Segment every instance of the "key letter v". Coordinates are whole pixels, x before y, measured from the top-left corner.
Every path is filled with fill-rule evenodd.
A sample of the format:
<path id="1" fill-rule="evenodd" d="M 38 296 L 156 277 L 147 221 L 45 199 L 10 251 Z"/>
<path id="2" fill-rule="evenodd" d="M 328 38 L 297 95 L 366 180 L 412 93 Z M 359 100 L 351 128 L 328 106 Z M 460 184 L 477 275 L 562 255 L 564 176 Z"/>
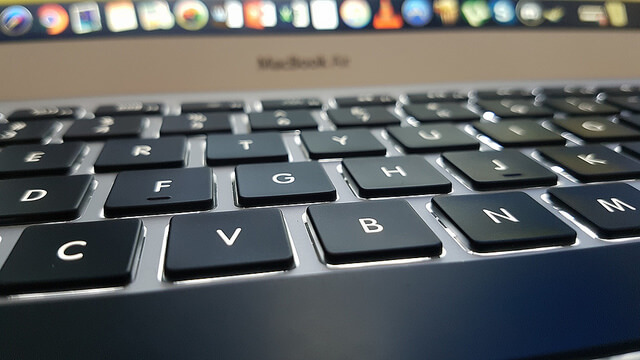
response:
<path id="1" fill-rule="evenodd" d="M 225 243 L 226 245 L 231 246 L 232 246 L 237 239 L 241 231 L 241 228 L 236 228 L 231 238 L 227 237 L 227 235 L 220 229 L 219 228 L 216 232 Z"/>

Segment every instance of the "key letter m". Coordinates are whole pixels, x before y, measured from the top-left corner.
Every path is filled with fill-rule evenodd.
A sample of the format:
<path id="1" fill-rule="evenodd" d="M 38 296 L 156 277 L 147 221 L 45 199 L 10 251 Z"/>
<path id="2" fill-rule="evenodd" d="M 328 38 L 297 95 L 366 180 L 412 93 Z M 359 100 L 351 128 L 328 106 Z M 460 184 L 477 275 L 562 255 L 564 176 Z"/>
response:
<path id="1" fill-rule="evenodd" d="M 614 209 L 623 212 L 625 211 L 624 207 L 625 207 L 635 212 L 636 208 L 616 198 L 611 198 L 609 202 L 603 199 L 597 199 L 597 202 L 607 210 L 608 212 L 613 213 Z"/>

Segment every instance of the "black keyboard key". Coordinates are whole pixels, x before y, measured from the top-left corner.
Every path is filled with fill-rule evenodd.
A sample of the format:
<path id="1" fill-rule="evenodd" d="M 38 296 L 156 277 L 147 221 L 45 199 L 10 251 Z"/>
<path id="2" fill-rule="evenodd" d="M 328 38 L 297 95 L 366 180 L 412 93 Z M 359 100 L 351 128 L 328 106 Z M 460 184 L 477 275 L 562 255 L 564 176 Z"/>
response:
<path id="1" fill-rule="evenodd" d="M 13 112 L 8 118 L 10 121 L 27 120 L 58 119 L 67 118 L 75 118 L 79 116 L 81 109 L 77 107 L 69 106 L 56 107 L 55 105 L 50 107 L 32 108 L 20 109 Z"/>
<path id="2" fill-rule="evenodd" d="M 439 239 L 430 229 L 406 201 L 398 200 L 384 200 L 386 201 L 313 205 L 308 208 L 307 213 L 314 232 L 322 248 L 325 261 L 330 264 L 339 264 L 420 257 L 435 257 L 440 255 L 442 251 L 442 245 Z"/>
<path id="3" fill-rule="evenodd" d="M 49 175 L 63 175 L 69 173 L 71 169 L 79 160 L 85 148 L 85 144 L 70 142 L 68 143 L 44 145 L 17 145 L 4 148 L 0 153 L 0 177 L 7 177 L 38 176 Z"/>
<path id="4" fill-rule="evenodd" d="M 107 116 L 93 119 L 76 120 L 70 127 L 63 136 L 64 140 L 98 140 L 111 138 L 128 137 L 138 137 L 144 129 L 145 123 L 145 119 L 137 116 L 115 118 Z"/>
<path id="5" fill-rule="evenodd" d="M 169 232 L 165 265 L 165 277 L 170 280 L 184 280 L 204 277 L 287 270 L 294 267 L 294 260 L 283 218 L 279 209 L 257 209 L 229 212 L 176 216 L 171 221 Z"/>
<path id="6" fill-rule="evenodd" d="M 467 103 L 461 102 L 431 102 L 433 103 L 421 104 L 415 104 L 405 105 L 404 108 L 405 112 L 410 116 L 421 122 L 435 122 L 458 121 L 464 121 L 477 120 L 481 117 L 466 107 Z"/>
<path id="7" fill-rule="evenodd" d="M 622 183 L 587 185 L 559 188 L 552 188 L 548 191 L 554 198 L 567 206 L 579 215 L 580 219 L 586 220 L 600 237 L 610 238 L 640 235 L 640 191 L 630 185 Z"/>
<path id="8" fill-rule="evenodd" d="M 640 139 L 640 131 L 635 130 L 624 125 L 611 122 L 604 117 L 578 117 L 576 118 L 554 119 L 553 124 L 561 128 L 574 134 L 587 142 L 611 142 L 626 141 Z"/>
<path id="9" fill-rule="evenodd" d="M 104 207 L 105 216 L 110 217 L 157 214 L 179 212 L 206 210 L 213 208 L 213 184 L 211 170 L 207 168 L 189 168 L 187 169 L 173 169 L 130 171 L 119 173 L 116 178 Z"/>
<path id="10" fill-rule="evenodd" d="M 322 101 L 317 98 L 292 98 L 286 99 L 261 100 L 263 111 L 272 110 L 281 110 L 304 109 L 316 109 L 322 107 Z"/>
<path id="11" fill-rule="evenodd" d="M 480 107 L 487 111 L 493 112 L 497 116 L 501 118 L 528 117 L 551 117 L 555 114 L 553 110 L 543 105 L 538 104 L 532 100 L 522 99 L 504 99 L 500 100 L 479 100 L 477 103 Z"/>
<path id="12" fill-rule="evenodd" d="M 337 198 L 336 190 L 320 164 L 316 162 L 297 162 L 291 163 L 250 164 L 237 166 L 235 170 L 235 180 L 237 188 L 237 199 L 240 206 L 259 206 L 289 204 L 308 202 L 333 201 Z"/>
<path id="13" fill-rule="evenodd" d="M 451 124 L 426 124 L 415 127 L 410 127 L 392 126 L 387 128 L 387 132 L 398 142 L 406 153 L 427 153 L 458 150 L 468 150 L 479 149 L 479 142 L 458 128 Z"/>
<path id="14" fill-rule="evenodd" d="M 540 154 L 563 167 L 566 171 L 581 182 L 589 182 L 615 180 L 631 179 L 640 177 L 640 162 L 628 158 L 608 148 L 601 145 L 585 145 L 587 146 L 567 147 L 547 147 L 539 149 Z"/>
<path id="15" fill-rule="evenodd" d="M 327 131 L 323 132 L 313 131 L 302 132 L 300 136 L 303 143 L 311 159 L 336 158 L 344 157 L 365 156 L 386 155 L 386 148 L 366 129 L 347 129 L 349 130 Z"/>
<path id="16" fill-rule="evenodd" d="M 272 112 L 252 113 L 248 115 L 251 128 L 253 131 L 268 130 L 282 130 L 280 131 L 317 128 L 318 124 L 312 116 L 310 111 L 306 110 L 291 110 L 287 111 L 281 110 L 277 110 Z"/>
<path id="17" fill-rule="evenodd" d="M 623 124 L 629 125 L 637 129 L 640 128 L 640 115 L 636 114 L 621 114 L 619 117 L 620 122 Z"/>
<path id="18" fill-rule="evenodd" d="M 288 153 L 279 133 L 253 133 L 242 135 L 221 134 L 209 135 L 207 138 L 207 164 L 211 166 L 217 166 L 235 164 L 269 162 L 282 162 L 288 160 Z"/>
<path id="19" fill-rule="evenodd" d="M 143 233 L 142 221 L 136 219 L 33 226 L 25 229 L 0 272 L 0 292 L 6 294 L 101 287 L 126 285 L 132 280 L 138 251 L 142 243 Z"/>
<path id="20" fill-rule="evenodd" d="M 613 96 L 636 95 L 640 94 L 640 85 L 636 84 L 624 84 L 619 86 L 610 86 L 602 87 L 598 88 L 598 92 L 604 92 L 608 97 Z"/>
<path id="21" fill-rule="evenodd" d="M 342 161 L 343 168 L 357 195 L 364 198 L 442 193 L 450 193 L 452 185 L 445 177 L 425 161 L 423 157 L 415 155 L 396 157 L 373 157 L 346 159 Z"/>
<path id="22" fill-rule="evenodd" d="M 106 141 L 101 153 L 95 163 L 94 166 L 96 172 L 110 172 L 127 170 L 182 167 L 186 165 L 187 143 L 186 137 L 182 136 L 169 136 L 156 139 L 116 139 Z"/>
<path id="23" fill-rule="evenodd" d="M 515 88 L 502 88 L 494 90 L 478 90 L 476 93 L 476 97 L 479 99 L 486 100 L 509 99 L 518 99 L 535 98 L 535 94 L 530 90 Z"/>
<path id="24" fill-rule="evenodd" d="M 99 117 L 102 116 L 127 116 L 150 115 L 162 115 L 164 111 L 164 105 L 159 103 L 153 103 L 134 102 L 130 103 L 126 103 L 100 106 L 94 111 L 95 116 Z"/>
<path id="25" fill-rule="evenodd" d="M 466 102 L 468 99 L 468 92 L 458 91 L 427 91 L 423 93 L 412 93 L 407 95 L 407 97 L 411 103 L 417 104 L 421 103 L 440 102 L 458 102 L 462 101 Z"/>
<path id="26" fill-rule="evenodd" d="M 507 149 L 502 151 L 488 151 L 484 152 L 476 151 L 449 152 L 441 154 L 444 160 L 465 175 L 473 188 L 477 190 L 491 190 L 539 186 L 548 186 L 555 185 L 558 177 L 552 172 L 528 157 L 516 150 Z"/>
<path id="27" fill-rule="evenodd" d="M 242 112 L 244 109 L 244 103 L 241 101 L 215 101 L 213 102 L 201 102 L 183 103 L 181 106 L 181 113 L 196 113 L 201 112 L 205 113 L 214 112 Z"/>
<path id="28" fill-rule="evenodd" d="M 566 98 L 552 98 L 545 100 L 545 105 L 570 115 L 612 115 L 621 112 L 618 108 L 607 104 L 603 104 L 596 101 L 595 98 L 573 97 L 568 97 Z"/>
<path id="29" fill-rule="evenodd" d="M 218 132 L 231 132 L 231 125 L 228 113 L 188 113 L 188 114 L 165 116 L 162 121 L 162 125 L 160 131 L 160 135 L 183 134 L 202 134 Z"/>
<path id="30" fill-rule="evenodd" d="M 563 137 L 545 128 L 541 125 L 533 121 L 519 120 L 502 120 L 496 123 L 490 122 L 474 122 L 472 126 L 504 147 L 520 147 L 542 145 L 563 145 L 566 141 Z"/>
<path id="31" fill-rule="evenodd" d="M 629 154 L 638 159 L 640 159 L 640 142 L 630 142 L 632 143 L 627 143 L 621 144 L 621 150 L 626 153 Z"/>
<path id="32" fill-rule="evenodd" d="M 338 127 L 361 126 L 377 126 L 384 125 L 399 124 L 400 120 L 388 111 L 385 107 L 377 106 L 372 106 L 368 107 L 356 107 L 327 110 L 327 114 L 331 121 Z"/>
<path id="33" fill-rule="evenodd" d="M 74 176 L 57 176 L 0 180 L 0 224 L 20 224 L 53 221 L 71 220 L 79 217 L 84 203 L 88 199 L 93 183 L 93 175 L 78 175 Z"/>
<path id="34" fill-rule="evenodd" d="M 615 106 L 635 112 L 640 112 L 640 96 L 611 96 L 606 98 L 606 102 L 613 104 Z"/>
<path id="35" fill-rule="evenodd" d="M 542 92 L 548 98 L 556 98 L 577 97 L 581 97 L 585 98 L 594 97 L 598 94 L 598 90 L 594 88 L 590 87 L 579 86 L 573 85 L 569 85 L 571 86 L 559 87 L 544 88 Z"/>
<path id="36" fill-rule="evenodd" d="M 8 144 L 39 143 L 54 133 L 56 121 L 50 120 L 41 120 L 43 121 L 31 122 L 25 122 L 19 121 L 0 124 L 0 145 Z"/>
<path id="37" fill-rule="evenodd" d="M 432 202 L 438 211 L 445 215 L 465 237 L 471 250 L 485 252 L 512 250 L 573 244 L 577 235 L 575 231 L 526 194 L 519 192 L 510 192 L 506 193 L 478 194 L 454 196 L 436 196 Z"/>
<path id="38" fill-rule="evenodd" d="M 360 95 L 362 96 L 348 97 L 338 97 L 334 99 L 339 107 L 369 106 L 386 106 L 395 105 L 396 101 L 394 97 L 387 95 Z"/>

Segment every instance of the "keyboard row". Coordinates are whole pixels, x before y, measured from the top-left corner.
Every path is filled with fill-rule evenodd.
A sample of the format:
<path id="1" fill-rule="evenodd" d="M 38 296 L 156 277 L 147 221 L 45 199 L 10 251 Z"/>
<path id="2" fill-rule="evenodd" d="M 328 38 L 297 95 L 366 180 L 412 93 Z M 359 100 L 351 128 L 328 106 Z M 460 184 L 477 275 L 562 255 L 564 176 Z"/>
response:
<path id="1" fill-rule="evenodd" d="M 426 103 L 456 103 L 470 101 L 478 104 L 486 111 L 491 111 L 500 117 L 521 116 L 528 112 L 527 108 L 534 109 L 528 116 L 548 116 L 550 109 L 577 115 L 600 113 L 611 113 L 615 106 L 640 113 L 640 87 L 636 84 L 624 84 L 619 86 L 596 87 L 574 86 L 535 88 L 530 89 L 516 88 L 508 88 L 462 91 L 432 91 L 409 93 L 400 100 L 403 103 L 419 104 Z M 252 108 L 259 111 L 309 109 L 318 109 L 328 106 L 336 108 L 384 106 L 397 105 L 399 98 L 385 94 L 366 94 L 364 95 L 331 98 L 326 105 L 320 98 L 312 97 L 286 98 L 262 100 Z M 94 116 L 162 115 L 167 113 L 167 106 L 161 103 L 129 102 L 116 104 L 100 105 L 93 112 Z M 17 109 L 8 116 L 10 120 L 21 120 L 63 118 L 77 118 L 85 115 L 88 111 L 78 106 L 47 107 Z M 180 107 L 181 113 L 204 112 L 241 112 L 247 109 L 245 102 L 240 100 L 220 101 L 183 103 Z"/>
<path id="2" fill-rule="evenodd" d="M 0 154 L 3 175 L 30 176 L 13 179 L 0 180 L 0 194 L 4 200 L 0 207 L 0 223 L 11 224 L 44 221 L 70 220 L 79 217 L 83 201 L 90 193 L 94 175 L 48 176 L 42 175 L 59 172 L 67 173 L 83 150 L 83 145 L 78 143 L 40 146 L 36 149 L 20 147 L 6 148 Z M 211 209 L 214 205 L 212 170 L 207 167 L 189 167 L 123 171 L 117 174 L 104 208 L 106 217 L 155 214 Z M 279 205 L 336 200 L 336 190 L 319 162 L 312 161 L 300 162 L 276 162 L 237 165 L 233 174 L 234 188 L 220 190 L 235 193 L 237 205 L 242 207 Z M 420 155 L 390 156 L 378 156 L 346 158 L 342 160 L 340 170 L 358 197 L 365 198 L 437 194 L 451 192 L 452 183 Z M 459 151 L 445 152 L 440 155 L 441 165 L 472 189 L 483 191 L 557 185 L 558 175 L 538 161 L 515 149 L 507 149 L 500 151 Z M 640 162 L 602 145 L 552 146 L 538 148 L 533 154 L 560 166 L 564 172 L 583 183 L 634 179 L 640 178 Z M 137 168 L 185 166 L 186 139 L 166 138 L 157 141 L 176 140 L 175 153 L 168 152 L 166 147 L 157 151 L 149 145 L 137 145 L 130 147 L 108 142 L 94 167 L 97 171 Z M 640 142 L 623 145 L 624 149 L 638 151 Z M 105 154 L 120 153 L 123 157 L 108 158 Z M 261 156 L 270 155 L 262 151 Z"/>
<path id="3" fill-rule="evenodd" d="M 0 293 L 8 294 L 103 287 L 123 286 L 131 282 L 144 237 L 144 227 L 141 219 L 122 219 L 118 220 L 32 226 L 26 228 L 0 271 Z M 296 264 L 286 224 L 280 210 L 275 207 L 227 212 L 200 213 L 174 216 L 170 221 L 163 272 L 166 281 L 178 281 L 212 277 L 291 270 Z M 320 261 L 332 265 L 403 259 L 423 259 L 440 257 L 443 253 L 443 243 L 405 200 L 383 200 L 374 202 L 328 203 L 308 206 L 305 215 L 310 240 L 316 245 Z M 576 242 L 577 232 L 527 194 L 520 192 L 500 192 L 498 193 L 435 196 L 427 208 L 457 235 L 461 245 L 470 251 L 482 253 L 546 247 L 569 246 Z M 637 221 L 637 211 L 640 207 L 640 191 L 629 184 L 611 183 L 550 189 L 548 193 L 553 200 L 566 207 L 604 238 L 618 238 L 640 235 L 640 225 Z"/>
<path id="4" fill-rule="evenodd" d="M 321 125 L 314 119 L 314 114 L 326 118 L 331 127 L 363 127 L 400 125 L 403 117 L 422 123 L 453 122 L 473 122 L 480 132 L 499 118 L 506 124 L 515 120 L 553 118 L 557 113 L 552 110 L 541 112 L 534 106 L 527 107 L 522 104 L 516 105 L 510 100 L 502 103 L 515 113 L 511 116 L 495 109 L 488 116 L 480 110 L 471 111 L 466 103 L 434 103 L 406 105 L 400 110 L 391 111 L 384 107 L 355 107 L 344 109 L 335 109 L 318 112 L 306 110 L 280 110 L 248 114 L 246 122 L 251 131 L 283 131 L 317 129 Z M 145 116 L 108 116 L 89 119 L 51 119 L 35 121 L 13 120 L 0 124 L 0 144 L 39 142 L 51 135 L 63 121 L 70 125 L 61 137 L 65 140 L 98 140 L 125 137 L 139 137 L 143 132 L 148 122 Z M 607 111 L 601 111 L 592 106 L 581 105 L 585 110 L 580 114 L 575 113 L 555 119 L 552 124 L 560 129 L 572 132 L 588 141 L 594 141 L 618 135 L 626 130 L 630 132 L 629 137 L 640 138 L 638 131 L 632 129 L 640 126 L 640 116 L 627 112 L 620 114 L 621 109 L 612 108 Z M 233 114 L 229 113 L 186 113 L 188 114 L 164 116 L 159 131 L 160 136 L 181 134 L 185 135 L 233 132 L 232 120 Z M 615 124 L 607 119 L 610 115 L 617 115 Z M 494 121 L 490 122 L 479 122 L 484 117 Z"/>

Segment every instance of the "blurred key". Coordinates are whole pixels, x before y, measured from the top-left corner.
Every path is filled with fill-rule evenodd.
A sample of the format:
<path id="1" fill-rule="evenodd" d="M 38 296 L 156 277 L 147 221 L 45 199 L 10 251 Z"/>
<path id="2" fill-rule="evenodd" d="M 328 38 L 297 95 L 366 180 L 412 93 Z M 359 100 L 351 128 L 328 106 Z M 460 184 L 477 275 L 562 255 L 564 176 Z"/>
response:
<path id="1" fill-rule="evenodd" d="M 201 112 L 205 113 L 212 112 L 239 112 L 243 111 L 244 107 L 244 103 L 241 101 L 215 101 L 211 102 L 199 102 L 183 103 L 181 106 L 181 114 L 190 113 L 197 113 Z"/>
<path id="2" fill-rule="evenodd" d="M 432 103 L 422 104 L 414 104 L 406 105 L 403 107 L 406 113 L 421 122 L 436 122 L 459 121 L 464 121 L 477 120 L 481 117 L 467 108 L 467 103 L 460 102 L 460 103 L 441 102 L 437 103 L 433 102 Z"/>
<path id="3" fill-rule="evenodd" d="M 17 145 L 4 148 L 0 153 L 0 177 L 7 177 L 38 176 L 49 175 L 62 175 L 67 174 L 80 158 L 85 147 L 84 143 L 72 142 L 68 142 L 61 144 L 39 145 Z"/>
<path id="4" fill-rule="evenodd" d="M 389 135 L 398 142 L 406 153 L 428 153 L 458 150 L 467 150 L 478 149 L 480 145 L 477 140 L 458 128 L 451 124 L 424 124 L 416 127 L 409 127 L 393 126 L 386 128 Z"/>
<path id="5" fill-rule="evenodd" d="M 341 107 L 368 106 L 385 106 L 394 105 L 396 101 L 394 97 L 387 95 L 359 95 L 361 96 L 347 97 L 338 97 L 335 99 L 338 106 Z"/>
<path id="6" fill-rule="evenodd" d="M 626 141 L 640 139 L 640 132 L 621 124 L 611 122 L 605 117 L 574 117 L 563 119 L 553 119 L 553 124 L 580 137 L 587 142 L 611 142 Z"/>
<path id="7" fill-rule="evenodd" d="M 164 111 L 164 105 L 159 103 L 153 103 L 133 102 L 131 103 L 124 103 L 109 105 L 100 105 L 94 112 L 95 116 L 127 116 L 150 115 L 161 115 Z"/>
<path id="8" fill-rule="evenodd" d="M 53 134 L 57 122 L 53 120 L 43 120 L 35 122 L 29 122 L 17 121 L 0 124 L 0 145 L 9 144 L 36 143 L 40 143 L 46 138 Z"/>
<path id="9" fill-rule="evenodd" d="M 616 180 L 631 179 L 640 177 L 640 162 L 624 156 L 608 148 L 601 145 L 585 145 L 587 146 L 565 147 L 545 147 L 538 150 L 544 157 L 557 163 L 561 166 L 570 174 L 580 181 L 585 182 Z"/>
<path id="10" fill-rule="evenodd" d="M 534 121 L 522 120 L 502 120 L 496 123 L 492 122 L 474 122 L 472 126 L 504 147 L 520 147 L 542 145 L 563 145 L 566 141 L 563 137 L 545 128 L 541 125 Z"/>
<path id="11" fill-rule="evenodd" d="M 363 156 L 382 155 L 386 154 L 386 147 L 381 143 L 366 129 L 347 129 L 349 130 L 327 131 L 306 131 L 301 133 L 301 139 L 311 159 L 335 158 L 344 157 Z"/>
<path id="12" fill-rule="evenodd" d="M 29 108 L 16 110 L 12 114 L 8 116 L 8 119 L 12 121 L 23 120 L 33 120 L 52 119 L 75 118 L 79 116 L 81 110 L 79 107 L 71 106 L 64 106 L 60 107 L 52 106 L 51 107 Z"/>

